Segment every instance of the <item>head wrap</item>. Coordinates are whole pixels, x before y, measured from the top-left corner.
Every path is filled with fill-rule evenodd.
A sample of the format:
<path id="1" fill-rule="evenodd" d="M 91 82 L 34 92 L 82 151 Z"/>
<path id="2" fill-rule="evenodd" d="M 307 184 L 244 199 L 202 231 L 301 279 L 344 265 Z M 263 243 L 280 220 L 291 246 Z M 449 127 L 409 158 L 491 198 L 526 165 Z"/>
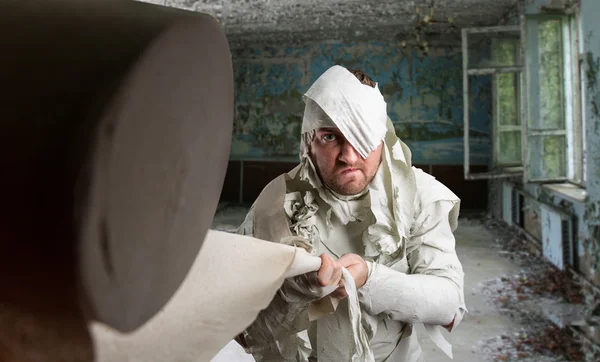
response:
<path id="1" fill-rule="evenodd" d="M 330 68 L 317 79 L 302 98 L 307 105 L 302 124 L 302 134 L 319 128 L 332 127 L 331 122 L 335 125 L 363 158 L 367 158 L 368 154 L 378 147 L 385 136 L 387 119 L 386 103 L 377 86 L 375 88 L 362 84 L 353 74 L 343 67 L 337 65 Z M 316 103 L 323 112 L 328 116 L 330 120 L 324 119 L 312 102 Z"/>

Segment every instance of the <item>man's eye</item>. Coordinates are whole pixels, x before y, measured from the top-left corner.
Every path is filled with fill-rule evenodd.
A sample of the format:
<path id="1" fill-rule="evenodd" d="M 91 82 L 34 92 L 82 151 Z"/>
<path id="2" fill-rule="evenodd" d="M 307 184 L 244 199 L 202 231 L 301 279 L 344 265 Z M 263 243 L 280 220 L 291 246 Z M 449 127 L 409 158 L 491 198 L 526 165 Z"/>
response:
<path id="1" fill-rule="evenodd" d="M 334 134 L 326 134 L 322 136 L 323 141 L 328 142 L 334 141 L 336 138 Z"/>

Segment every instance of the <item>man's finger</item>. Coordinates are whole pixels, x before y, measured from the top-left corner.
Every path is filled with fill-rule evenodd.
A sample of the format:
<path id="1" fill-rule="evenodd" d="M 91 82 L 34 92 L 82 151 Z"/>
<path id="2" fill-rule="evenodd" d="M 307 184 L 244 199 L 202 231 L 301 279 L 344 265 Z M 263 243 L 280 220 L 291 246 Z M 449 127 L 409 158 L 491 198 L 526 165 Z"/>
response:
<path id="1" fill-rule="evenodd" d="M 340 281 L 342 277 L 342 266 L 340 263 L 336 262 L 333 263 L 334 269 L 334 271 L 332 277 L 332 284 L 338 284 Z"/>
<path id="2" fill-rule="evenodd" d="M 320 268 L 317 274 L 317 278 L 319 282 L 323 287 L 329 285 L 334 273 L 334 263 L 333 259 L 326 254 L 322 254 L 321 257 L 322 263 Z"/>
<path id="3" fill-rule="evenodd" d="M 337 262 L 341 264 L 347 269 L 354 279 L 357 288 L 361 287 L 365 284 L 368 277 L 368 266 L 365 260 L 360 256 L 356 254 L 344 254 Z"/>

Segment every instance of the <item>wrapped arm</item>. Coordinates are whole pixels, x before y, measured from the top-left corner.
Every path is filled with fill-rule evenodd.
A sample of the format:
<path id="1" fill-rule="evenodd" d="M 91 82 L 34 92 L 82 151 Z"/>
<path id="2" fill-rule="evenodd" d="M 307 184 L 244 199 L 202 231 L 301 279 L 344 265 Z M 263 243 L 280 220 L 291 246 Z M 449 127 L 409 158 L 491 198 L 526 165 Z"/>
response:
<path id="1" fill-rule="evenodd" d="M 458 201 L 442 200 L 433 203 L 424 208 L 417 218 L 419 223 L 407 243 L 409 271 L 409 275 L 379 264 L 369 262 L 369 279 L 359 291 L 363 307 L 371 315 L 385 314 L 392 319 L 412 324 L 421 323 L 446 326 L 449 330 L 458 325 L 465 311 L 463 288 L 463 273 L 461 264 L 455 252 L 455 240 L 452 232 L 455 222 L 449 216 L 458 205 Z"/>
<path id="2" fill-rule="evenodd" d="M 303 359 L 297 357 L 303 343 L 295 334 L 301 331 L 307 329 L 309 325 L 308 312 L 308 307 L 310 303 L 323 297 L 328 292 L 317 283 L 316 272 L 286 279 L 267 308 L 261 311 L 255 321 L 235 339 L 239 344 L 258 361 L 295 361 Z M 236 233 L 253 237 L 253 209 L 251 209 Z"/>

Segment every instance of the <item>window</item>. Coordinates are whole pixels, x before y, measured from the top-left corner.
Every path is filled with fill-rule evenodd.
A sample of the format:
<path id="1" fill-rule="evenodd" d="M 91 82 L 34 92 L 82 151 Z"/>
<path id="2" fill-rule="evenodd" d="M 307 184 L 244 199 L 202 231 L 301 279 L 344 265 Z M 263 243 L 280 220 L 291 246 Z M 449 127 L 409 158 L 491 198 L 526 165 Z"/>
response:
<path id="1" fill-rule="evenodd" d="M 495 178 L 522 175 L 523 113 L 522 100 L 522 91 L 523 57 L 520 26 L 500 26 L 480 28 L 463 29 L 464 106 L 465 112 L 464 128 L 465 152 L 465 179 Z M 476 92 L 476 85 L 487 84 L 491 90 L 489 104 L 482 106 L 489 108 L 489 114 L 491 150 L 492 155 L 490 172 L 484 173 L 470 173 L 470 152 L 472 145 L 469 126 L 471 122 L 472 97 L 472 93 Z M 481 97 L 476 101 L 483 102 Z"/>
<path id="2" fill-rule="evenodd" d="M 521 174 L 525 182 L 569 182 L 584 186 L 583 139 L 582 108 L 582 80 L 580 54 L 580 26 L 577 15 L 533 15 L 521 17 L 521 25 L 470 29 L 463 29 L 464 99 L 465 119 L 465 179 L 509 177 Z M 490 114 L 492 153 L 490 173 L 474 174 L 469 171 L 469 123 L 470 95 L 472 78 L 483 75 L 490 77 L 491 97 Z M 489 59 L 477 62 L 473 53 L 482 48 L 482 40 L 476 45 L 473 40 L 476 35 L 484 35 L 489 41 Z M 481 67 L 482 62 L 488 66 Z"/>
<path id="3" fill-rule="evenodd" d="M 584 184 L 582 153 L 581 81 L 578 41 L 579 28 L 575 16 L 530 16 L 526 18 L 527 50 L 526 58 L 527 78 L 528 117 L 527 130 L 527 151 L 524 177 L 527 182 L 568 181 L 578 184 Z"/>

